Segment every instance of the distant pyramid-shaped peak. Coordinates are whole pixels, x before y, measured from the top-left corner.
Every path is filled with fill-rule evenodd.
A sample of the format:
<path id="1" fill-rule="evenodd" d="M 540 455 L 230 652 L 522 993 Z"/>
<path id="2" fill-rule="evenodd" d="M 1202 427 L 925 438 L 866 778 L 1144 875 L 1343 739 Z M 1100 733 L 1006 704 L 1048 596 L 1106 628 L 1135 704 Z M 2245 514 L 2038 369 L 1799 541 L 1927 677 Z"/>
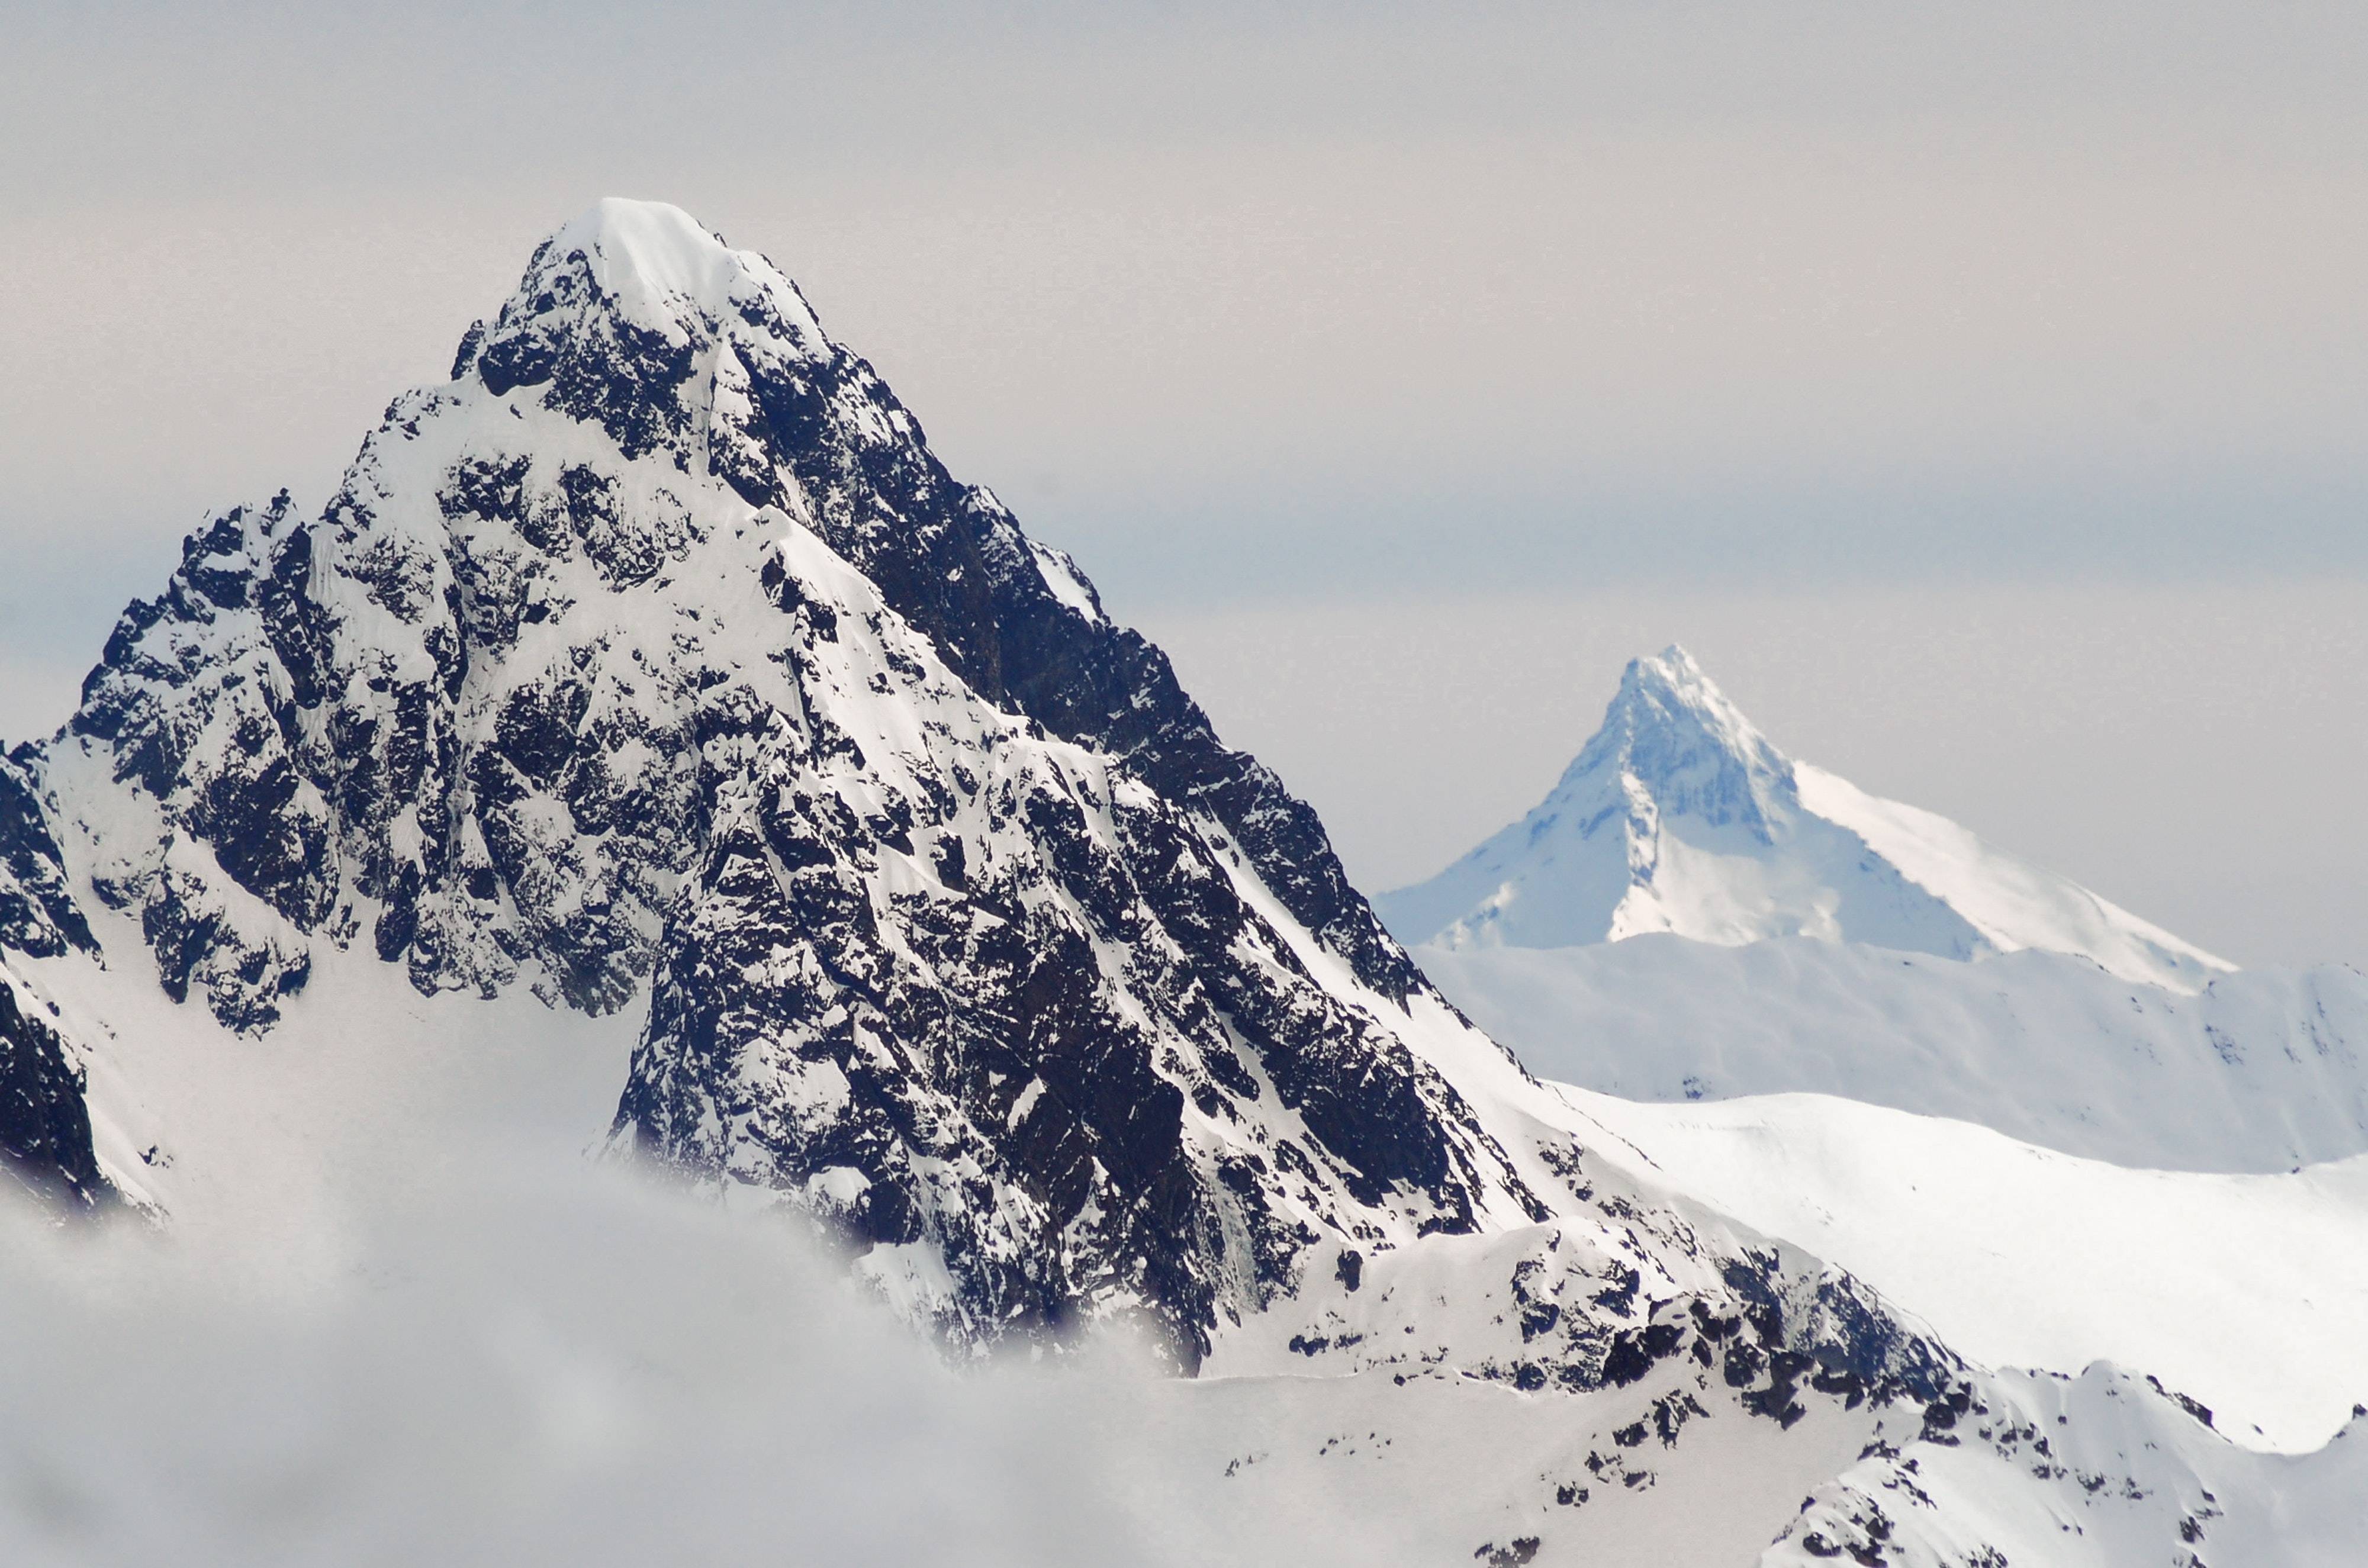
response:
<path id="1" fill-rule="evenodd" d="M 1744 757 L 1782 759 L 1778 752 L 1681 646 L 1673 643 L 1659 653 L 1630 661 L 1600 733 L 1631 739 L 1659 734 L 1698 733 Z"/>
<path id="2" fill-rule="evenodd" d="M 2124 978 L 2192 990 L 2229 966 L 2064 879 L 2005 854 L 1946 818 L 1867 795 L 1835 776 L 1789 758 L 1749 721 L 1681 647 L 1631 661 L 1599 728 L 1541 805 L 1428 881 L 1379 899 L 1378 909 L 1402 939 L 1454 946 L 1563 947 L 1658 932 L 1730 945 L 1787 936 L 1852 941 L 1967 960 L 2029 947 L 2083 955 Z"/>
<path id="3" fill-rule="evenodd" d="M 1600 729 L 1581 751 L 1541 811 L 1589 822 L 1610 804 L 1645 805 L 1659 813 L 1693 813 L 1721 824 L 1738 823 L 1763 840 L 1793 805 L 1793 765 L 1716 686 L 1684 649 L 1672 643 L 1661 653 L 1630 661 Z"/>

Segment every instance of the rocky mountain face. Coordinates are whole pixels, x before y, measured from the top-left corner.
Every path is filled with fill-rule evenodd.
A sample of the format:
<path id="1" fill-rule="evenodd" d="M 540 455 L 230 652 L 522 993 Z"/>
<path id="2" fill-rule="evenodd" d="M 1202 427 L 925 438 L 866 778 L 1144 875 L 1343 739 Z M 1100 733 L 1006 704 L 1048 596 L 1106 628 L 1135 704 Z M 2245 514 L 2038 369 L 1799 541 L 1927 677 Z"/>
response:
<path id="1" fill-rule="evenodd" d="M 1602 723 L 1541 804 L 1428 881 L 1382 897 L 1378 907 L 1402 939 L 1450 948 L 1563 948 L 1660 932 L 1729 946 L 1789 936 L 1852 942 L 1964 960 L 2031 949 L 2081 956 L 2122 978 L 2191 993 L 2234 967 L 2062 878 L 1998 850 L 1955 824 L 1928 812 L 1867 795 L 1839 778 L 1790 757 L 1770 742 L 1679 647 L 1630 663 Z"/>
<path id="2" fill-rule="evenodd" d="M 910 1310 L 975 1340 L 1056 1324 L 1083 1309 L 1147 1312 L 1192 1360 L 1216 1322 L 1268 1301 L 1320 1233 L 1373 1245 L 1543 1215 L 1523 1177 L 1445 1080 L 1391 1028 L 1426 984 L 1347 881 L 1313 813 L 1254 760 L 1224 747 L 1155 648 L 1110 620 L 1068 559 L 1026 539 L 991 494 L 953 482 L 871 367 L 826 337 L 791 283 L 667 207 L 612 200 L 552 236 L 496 317 L 469 332 L 449 383 L 398 397 L 320 517 L 299 517 L 287 498 L 227 511 L 190 538 L 166 591 L 127 610 L 64 733 L 11 764 L 10 911 L 40 951 L 84 940 L 65 877 L 137 922 L 164 989 L 245 1032 L 268 1030 L 324 957 L 356 949 L 402 966 L 423 993 L 531 987 L 553 1004 L 602 1012 L 647 999 L 648 1023 L 618 1111 L 615 1142 L 710 1182 L 797 1205 L 858 1240 L 869 1268 Z"/>
<path id="3" fill-rule="evenodd" d="M 1312 1275 L 1345 1279 L 1422 1238 L 1533 1228 L 1591 1202 L 1567 1131 L 1481 1118 L 1471 1093 L 1530 1090 L 1512 1062 L 1444 1006 L 1347 881 L 1313 813 L 1253 759 L 1224 748 L 1156 649 L 1110 619 L 1071 561 L 1027 539 L 990 494 L 951 481 L 872 369 L 827 338 L 787 278 L 666 207 L 609 201 L 550 240 L 498 316 L 469 333 L 450 383 L 397 398 L 321 517 L 301 517 L 287 498 L 227 511 L 192 536 L 165 593 L 127 611 L 64 733 L 23 756 L 17 875 L 44 952 L 89 938 L 59 891 L 72 879 L 137 924 L 164 991 L 242 1032 L 269 1031 L 323 963 L 371 954 L 428 994 L 529 987 L 559 1007 L 647 1007 L 610 1143 L 721 1191 L 802 1210 L 854 1245 L 858 1267 L 909 1314 L 972 1345 L 1114 1312 L 1146 1317 L 1184 1363 Z M 1549 1307 L 1493 1374 L 1592 1387 L 1627 1358 L 1679 1355 L 1645 1320 L 1682 1298 L 1724 1319 L 1802 1289 L 1736 1237 L 1640 1246 L 1609 1198 L 1584 1246 L 1557 1247 Z M 1770 1351 L 1820 1344 L 1864 1386 L 1890 1377 L 1896 1334 L 1873 1317 L 1760 1311 Z"/>

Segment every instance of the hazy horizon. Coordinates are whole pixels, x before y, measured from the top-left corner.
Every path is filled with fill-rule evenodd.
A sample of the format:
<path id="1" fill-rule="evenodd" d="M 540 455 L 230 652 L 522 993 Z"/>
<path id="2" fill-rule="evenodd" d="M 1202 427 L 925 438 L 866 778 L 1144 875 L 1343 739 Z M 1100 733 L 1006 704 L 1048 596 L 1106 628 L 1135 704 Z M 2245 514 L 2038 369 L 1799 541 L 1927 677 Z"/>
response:
<path id="1" fill-rule="evenodd" d="M 959 478 L 996 487 L 1035 535 L 1073 550 L 1115 610 L 1162 641 L 1229 739 L 1263 756 L 1317 806 L 1369 892 L 1421 877 L 1531 803 L 1592 727 L 1626 657 L 1679 639 L 1787 749 L 1965 824 L 2242 963 L 2368 960 L 2368 824 L 2352 807 L 2368 704 L 2368 312 L 2355 280 L 2368 230 L 2368 18 L 2339 7 L 2009 7 L 1952 20 L 1712 6 L 1442 19 L 1414 9 L 1183 18 L 1129 6 L 972 14 L 671 7 L 336 17 L 296 28 L 269 10 L 100 9 L 22 23 L 0 118 L 23 156 L 0 176 L 0 352 L 17 372 L 0 395 L 0 737 L 53 729 L 126 599 L 155 592 L 203 516 L 287 484 L 314 507 L 395 391 L 442 377 L 467 323 L 499 304 L 538 237 L 608 191 L 668 199 L 797 276 L 835 335 L 880 366 Z"/>

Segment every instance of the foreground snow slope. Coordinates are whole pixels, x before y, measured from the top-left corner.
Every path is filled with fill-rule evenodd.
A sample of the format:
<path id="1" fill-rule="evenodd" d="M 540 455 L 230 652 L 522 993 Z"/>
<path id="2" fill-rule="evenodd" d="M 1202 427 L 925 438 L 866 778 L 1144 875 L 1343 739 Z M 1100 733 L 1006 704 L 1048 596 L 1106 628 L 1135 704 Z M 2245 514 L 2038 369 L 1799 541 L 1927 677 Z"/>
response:
<path id="1" fill-rule="evenodd" d="M 528 997 L 420 996 L 393 965 L 335 955 L 269 1034 L 244 1037 L 129 975 L 64 957 L 35 963 L 29 980 L 77 1029 L 100 1037 L 154 1104 L 105 1107 L 152 1140 L 168 1227 L 99 1237 L 11 1237 L 0 1253 L 0 1399 L 51 1415 L 0 1446 L 0 1552 L 23 1563 L 502 1562 L 553 1550 L 585 1565 L 722 1551 L 757 1533 L 827 1562 L 951 1563 L 1134 1562 L 1185 1564 L 1648 1562 L 1688 1567 L 1821 1561 L 1881 1505 L 1893 1562 L 1964 1563 L 1981 1544 L 2031 1540 L 2040 1520 L 2077 1522 L 2083 1557 L 2013 1551 L 2009 1560 L 2153 1568 L 2196 1519 L 2224 1562 L 2312 1564 L 2244 1513 L 2334 1536 L 2345 1496 L 2368 1478 L 2344 1444 L 2266 1471 L 2136 1379 L 2100 1370 L 2073 1390 L 1976 1373 L 1930 1402 L 1865 1400 L 1808 1359 L 1769 1355 L 1751 1325 L 1650 1299 L 1728 1222 L 1672 1189 L 1692 1174 L 1631 1163 L 1595 1112 L 1473 1057 L 1452 1063 L 1460 1086 L 1499 1136 L 1584 1129 L 1586 1150 L 1565 1143 L 1567 1217 L 1494 1235 L 1432 1236 L 1341 1270 L 1311 1270 L 1292 1300 L 1224 1333 L 1202 1379 L 1162 1380 L 1115 1354 L 951 1376 L 929 1363 L 777 1218 L 685 1202 L 586 1166 L 632 1040 L 631 1026 L 552 1010 Z M 1667 1336 L 1632 1336 L 1626 1370 L 1590 1388 L 1561 1381 L 1563 1331 L 1611 1312 L 1581 1293 L 1606 1283 L 1566 1266 L 1602 1248 L 1605 1221 L 1633 1247 L 1635 1319 Z M 2035 1475 L 2025 1403 L 2083 1400 Z M 1791 1290 L 1827 1288 L 1793 1256 Z"/>
<path id="2" fill-rule="evenodd" d="M 2125 982 L 2080 959 L 2033 951 L 1975 962 L 1795 938 L 1730 948 L 1659 934 L 1618 943 L 1554 949 L 1417 949 L 1423 968 L 1463 1011 L 1541 1075 L 1635 1099 L 1675 1100 L 1807 1091 L 1978 1123 L 2032 1143 L 2134 1166 L 2267 1172 L 2368 1152 L 2368 978 L 2348 968 L 2246 971 L 2220 977 L 2195 996 Z"/>
<path id="3" fill-rule="evenodd" d="M 2077 1376 L 2005 1373 L 1987 1381 L 1985 1399 L 1900 1452 L 1880 1439 L 1839 1480 L 1818 1488 L 1761 1563 L 1796 1568 L 1840 1560 L 1886 1568 L 2131 1568 L 2235 1563 L 2276 1568 L 2349 1568 L 2360 1561 L 2362 1485 L 2368 1485 L 2368 1422 L 2356 1417 L 2323 1449 L 2303 1456 L 2237 1450 L 2146 1382 L 2101 1364 Z"/>
<path id="4" fill-rule="evenodd" d="M 2144 1370 L 2214 1410 L 2219 1429 L 2247 1445 L 2299 1451 L 2324 1444 L 2368 1392 L 2368 1156 L 2275 1175 L 2234 1176 L 2130 1169 L 2033 1147 L 1978 1127 L 1819 1096 L 1786 1095 L 1699 1105 L 1650 1105 L 1571 1089 L 1568 1096 L 1603 1131 L 1596 1144 L 1631 1167 L 1849 1268 L 1967 1356 L 1992 1365 L 2075 1372 L 2100 1359 Z"/>
<path id="5" fill-rule="evenodd" d="M 2031 948 L 2085 956 L 2122 978 L 2190 990 L 2231 966 L 2069 881 L 1998 849 L 1944 817 L 1874 797 L 1779 751 L 1679 647 L 1630 663 L 1603 722 L 1541 805 L 1430 880 L 1376 900 L 1376 909 L 1402 940 L 1446 946 L 1554 948 L 1665 931 L 1726 945 L 1792 935 L 1855 941 L 1966 960 Z"/>

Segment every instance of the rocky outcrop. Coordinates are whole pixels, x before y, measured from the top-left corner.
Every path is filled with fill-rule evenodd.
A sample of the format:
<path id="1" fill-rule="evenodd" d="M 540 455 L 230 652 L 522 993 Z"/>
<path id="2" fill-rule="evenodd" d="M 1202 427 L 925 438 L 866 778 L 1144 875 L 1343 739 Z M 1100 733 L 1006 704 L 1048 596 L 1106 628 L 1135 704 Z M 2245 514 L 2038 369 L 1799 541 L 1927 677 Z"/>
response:
<path id="1" fill-rule="evenodd" d="M 82 1213 L 113 1202 L 115 1195 L 95 1157 L 91 1123 L 85 1099 L 85 1077 L 57 1025 L 6 970 L 0 968 L 0 1168 L 48 1208 Z"/>
<path id="2" fill-rule="evenodd" d="M 0 947 L 37 957 L 53 957 L 72 949 L 93 953 L 97 948 L 85 917 L 74 898 L 32 767 L 38 755 L 32 747 L 19 747 L 14 755 L 0 755 Z"/>

